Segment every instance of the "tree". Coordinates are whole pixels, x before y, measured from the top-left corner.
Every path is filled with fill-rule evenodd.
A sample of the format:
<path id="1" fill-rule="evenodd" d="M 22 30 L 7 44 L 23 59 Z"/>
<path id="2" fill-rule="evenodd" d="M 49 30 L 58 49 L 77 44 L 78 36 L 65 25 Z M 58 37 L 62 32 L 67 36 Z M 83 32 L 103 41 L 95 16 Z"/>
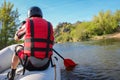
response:
<path id="1" fill-rule="evenodd" d="M 117 10 L 114 15 L 114 16 L 118 23 L 119 21 L 120 23 L 120 10 Z"/>
<path id="2" fill-rule="evenodd" d="M 16 10 L 13 10 L 14 5 L 12 3 L 4 1 L 5 2 L 1 5 L 0 10 L 0 21 L 2 25 L 1 24 L 0 37 L 0 49 L 4 48 L 5 47 L 14 43 L 16 42 L 13 40 L 13 39 L 15 32 L 17 29 L 17 28 L 19 21 L 18 17 L 19 19 L 19 17 L 17 8 Z"/>
<path id="3" fill-rule="evenodd" d="M 115 32 L 115 31 L 117 27 L 117 22 L 113 16 L 111 12 L 112 11 L 107 10 L 109 11 L 103 12 L 104 11 L 99 12 L 98 16 L 94 16 L 93 21 L 93 22 L 96 26 L 94 28 L 95 33 L 97 33 L 97 35 L 109 34 Z"/>

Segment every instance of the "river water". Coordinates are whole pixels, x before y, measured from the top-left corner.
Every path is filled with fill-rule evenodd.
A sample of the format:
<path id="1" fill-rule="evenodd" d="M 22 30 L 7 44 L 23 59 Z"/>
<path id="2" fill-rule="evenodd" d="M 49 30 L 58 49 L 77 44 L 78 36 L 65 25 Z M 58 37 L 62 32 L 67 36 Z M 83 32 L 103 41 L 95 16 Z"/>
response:
<path id="1" fill-rule="evenodd" d="M 55 44 L 54 49 L 61 54 L 65 58 L 69 58 L 71 59 L 78 64 L 74 69 L 75 70 L 70 71 L 66 71 L 63 64 L 62 59 L 59 60 L 61 69 L 62 80 L 120 80 L 120 39 L 108 39 L 106 40 L 92 41 L 88 41 L 72 43 L 65 43 Z"/>

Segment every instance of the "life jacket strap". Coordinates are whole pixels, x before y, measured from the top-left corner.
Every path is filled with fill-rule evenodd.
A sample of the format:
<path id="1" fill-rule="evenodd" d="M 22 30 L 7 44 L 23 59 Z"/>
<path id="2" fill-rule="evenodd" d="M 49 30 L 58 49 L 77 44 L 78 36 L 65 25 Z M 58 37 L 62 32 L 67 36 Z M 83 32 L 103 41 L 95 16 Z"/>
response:
<path id="1" fill-rule="evenodd" d="M 35 52 L 36 51 L 46 51 L 48 49 L 46 48 L 41 48 L 33 47 L 33 48 L 26 47 L 23 49 L 31 51 L 32 48 Z M 52 48 L 49 48 L 49 51 L 52 51 Z"/>
<path id="2" fill-rule="evenodd" d="M 34 38 L 34 24 L 32 19 L 30 19 L 30 25 L 31 37 Z M 32 40 L 31 44 L 31 48 L 32 48 L 31 51 L 31 56 L 34 56 L 34 49 L 32 47 L 34 47 L 34 42 Z"/>
<path id="3" fill-rule="evenodd" d="M 29 38 L 31 39 L 26 39 L 25 42 L 34 42 L 32 41 L 39 42 L 47 42 L 48 40 L 47 39 L 37 38 Z M 53 44 L 53 41 L 50 40 L 49 43 L 52 44 Z"/>
<path id="4" fill-rule="evenodd" d="M 48 32 L 47 43 L 46 50 L 47 48 L 46 53 L 46 59 L 48 56 L 48 54 L 50 50 L 49 44 L 50 46 L 50 40 L 51 28 L 50 29 L 51 25 L 49 21 L 48 23 Z"/>

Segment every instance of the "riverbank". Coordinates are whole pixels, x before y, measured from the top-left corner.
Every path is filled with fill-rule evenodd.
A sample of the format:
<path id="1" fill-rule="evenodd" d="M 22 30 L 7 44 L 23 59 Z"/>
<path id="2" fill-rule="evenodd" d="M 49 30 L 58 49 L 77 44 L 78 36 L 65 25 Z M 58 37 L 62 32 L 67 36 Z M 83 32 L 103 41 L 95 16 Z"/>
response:
<path id="1" fill-rule="evenodd" d="M 120 32 L 115 32 L 117 33 L 110 34 L 99 36 L 95 36 L 92 38 L 90 39 L 95 40 L 105 39 L 116 38 L 120 39 Z"/>
<path id="2" fill-rule="evenodd" d="M 116 39 L 120 39 L 120 32 L 116 32 L 112 34 L 108 34 L 100 36 L 94 36 L 88 40 L 96 40 L 109 39 L 113 39 L 111 38 Z M 70 42 L 81 42 L 73 38 L 73 40 L 71 41 L 67 41 Z M 64 42 L 55 42 L 58 43 L 66 43 Z"/>

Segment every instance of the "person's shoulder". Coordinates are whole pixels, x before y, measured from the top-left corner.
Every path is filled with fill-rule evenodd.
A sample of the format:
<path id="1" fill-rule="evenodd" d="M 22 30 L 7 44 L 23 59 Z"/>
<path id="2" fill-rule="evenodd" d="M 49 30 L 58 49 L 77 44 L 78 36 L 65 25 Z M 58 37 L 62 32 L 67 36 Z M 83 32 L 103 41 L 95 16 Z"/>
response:
<path id="1" fill-rule="evenodd" d="M 43 21 L 48 22 L 48 20 L 44 18 L 39 17 L 37 18 Z"/>
<path id="2" fill-rule="evenodd" d="M 51 24 L 52 26 L 52 23 L 51 22 L 47 20 L 42 18 L 43 20 Z"/>
<path id="3" fill-rule="evenodd" d="M 30 18 L 26 18 L 24 21 L 24 22 L 21 22 L 25 24 L 28 23 L 28 21 L 30 20 Z M 25 23 L 24 23 L 25 22 Z"/>

